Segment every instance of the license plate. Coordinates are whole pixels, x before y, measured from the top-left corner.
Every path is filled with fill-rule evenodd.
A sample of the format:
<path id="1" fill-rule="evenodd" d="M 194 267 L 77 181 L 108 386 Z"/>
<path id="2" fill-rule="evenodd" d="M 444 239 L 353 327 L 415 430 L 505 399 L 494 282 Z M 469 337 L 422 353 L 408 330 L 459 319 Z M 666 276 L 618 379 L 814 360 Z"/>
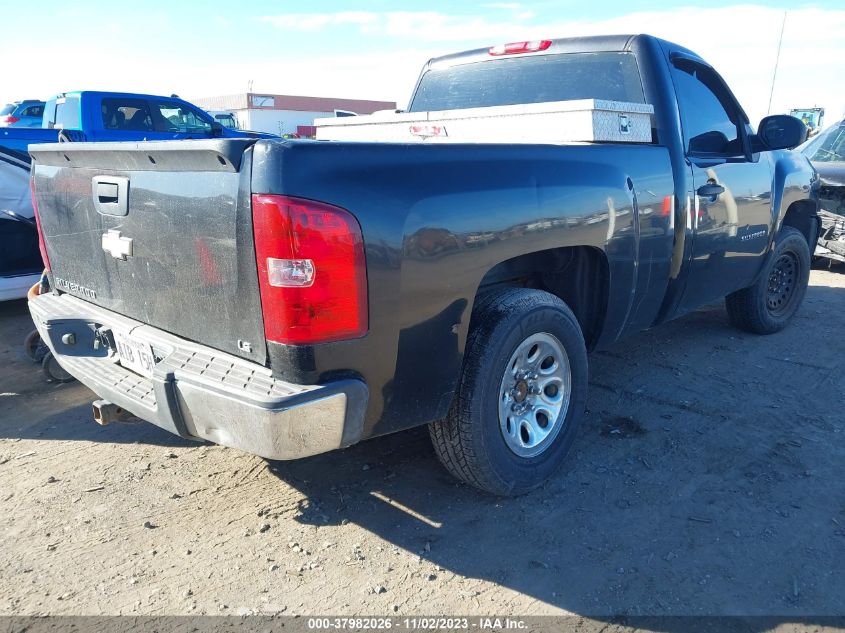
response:
<path id="1" fill-rule="evenodd" d="M 124 367 L 144 376 L 151 377 L 153 372 L 153 368 L 155 363 L 151 347 L 148 343 L 135 339 L 124 332 L 114 331 L 115 342 L 117 349 L 120 364 Z"/>

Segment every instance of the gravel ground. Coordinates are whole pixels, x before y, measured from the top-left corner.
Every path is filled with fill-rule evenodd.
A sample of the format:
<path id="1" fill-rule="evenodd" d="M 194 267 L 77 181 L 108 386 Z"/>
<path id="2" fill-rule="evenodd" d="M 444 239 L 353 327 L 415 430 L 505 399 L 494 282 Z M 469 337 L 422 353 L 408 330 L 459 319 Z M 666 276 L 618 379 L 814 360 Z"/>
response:
<path id="1" fill-rule="evenodd" d="M 730 329 L 722 306 L 713 306 L 591 356 L 591 395 L 586 423 L 566 466 L 544 489 L 519 499 L 495 499 L 455 483 L 436 462 L 424 429 L 366 442 L 351 449 L 295 462 L 270 462 L 230 449 L 184 441 L 147 424 L 94 425 L 90 412 L 91 392 L 78 384 L 48 385 L 19 345 L 31 327 L 24 302 L 0 303 L 0 615 L 61 614 L 514 614 L 527 615 L 572 613 L 598 618 L 611 614 L 741 614 L 801 617 L 845 614 L 845 293 L 845 268 L 813 271 L 807 300 L 794 324 L 781 334 L 759 338 Z"/>

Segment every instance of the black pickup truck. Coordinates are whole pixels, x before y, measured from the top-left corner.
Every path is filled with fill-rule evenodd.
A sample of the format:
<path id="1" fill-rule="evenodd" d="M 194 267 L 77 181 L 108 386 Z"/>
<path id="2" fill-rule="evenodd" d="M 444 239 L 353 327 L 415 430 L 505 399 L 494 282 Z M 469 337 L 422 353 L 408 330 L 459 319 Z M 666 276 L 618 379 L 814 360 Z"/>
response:
<path id="1" fill-rule="evenodd" d="M 732 323 L 750 332 L 772 333 L 786 326 L 803 300 L 818 232 L 816 174 L 803 154 L 788 151 L 807 137 L 803 122 L 788 116 L 766 117 L 756 131 L 716 70 L 689 50 L 647 35 L 555 40 L 454 54 L 428 63 L 421 76 L 410 108 L 428 110 L 491 105 L 599 98 L 654 105 L 651 143 L 429 144 L 237 139 L 120 143 L 72 143 L 32 146 L 34 195 L 51 289 L 29 301 L 38 330 L 64 367 L 103 398 L 93 406 L 100 423 L 133 414 L 186 438 L 203 439 L 274 459 L 293 459 L 344 447 L 368 438 L 428 423 L 435 450 L 448 470 L 473 486 L 498 494 L 518 494 L 538 486 L 556 470 L 573 442 L 584 410 L 588 380 L 588 352 L 724 297 Z"/>

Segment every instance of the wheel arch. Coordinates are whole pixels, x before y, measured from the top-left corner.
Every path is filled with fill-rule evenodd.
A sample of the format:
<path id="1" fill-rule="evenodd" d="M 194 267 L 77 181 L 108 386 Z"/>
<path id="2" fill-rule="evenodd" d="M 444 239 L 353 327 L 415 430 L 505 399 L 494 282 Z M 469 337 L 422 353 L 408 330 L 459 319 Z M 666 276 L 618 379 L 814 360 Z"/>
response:
<path id="1" fill-rule="evenodd" d="M 771 242 L 773 246 L 778 233 L 783 225 L 793 226 L 805 236 L 812 251 L 817 237 L 813 238 L 813 231 L 818 231 L 818 222 L 817 217 L 818 201 L 814 189 L 817 183 L 815 172 L 808 160 L 800 153 L 785 151 L 780 151 L 773 154 L 774 168 L 772 190 L 772 209 L 774 224 Z"/>
<path id="2" fill-rule="evenodd" d="M 820 225 L 817 213 L 818 207 L 817 202 L 812 199 L 805 199 L 796 201 L 789 205 L 778 228 L 778 232 L 784 226 L 790 226 L 798 230 L 806 239 L 812 255 L 819 235 Z"/>
<path id="3" fill-rule="evenodd" d="M 605 325 L 610 288 L 610 266 L 606 253 L 597 247 L 589 246 L 567 246 L 528 253 L 498 263 L 488 270 L 481 279 L 475 294 L 468 330 L 472 330 L 476 306 L 480 297 L 488 293 L 507 288 L 528 288 L 546 291 L 558 297 L 566 303 L 576 316 L 588 349 L 593 349 L 599 341 Z"/>

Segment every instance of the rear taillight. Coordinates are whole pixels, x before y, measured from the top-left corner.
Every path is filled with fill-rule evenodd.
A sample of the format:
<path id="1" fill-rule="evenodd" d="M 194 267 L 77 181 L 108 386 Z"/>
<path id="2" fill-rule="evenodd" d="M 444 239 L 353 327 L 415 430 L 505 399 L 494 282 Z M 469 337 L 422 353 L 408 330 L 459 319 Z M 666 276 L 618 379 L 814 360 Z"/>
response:
<path id="1" fill-rule="evenodd" d="M 253 225 L 265 334 L 268 340 L 286 344 L 307 344 L 322 343 L 363 336 L 368 330 L 367 283 L 363 239 L 358 222 L 348 211 L 326 204 L 287 196 L 254 194 L 252 198 Z"/>
<path id="2" fill-rule="evenodd" d="M 514 42 L 491 47 L 488 51 L 489 55 L 496 56 L 516 54 L 544 51 L 552 45 L 552 40 L 535 40 L 531 41 Z"/>
<path id="3" fill-rule="evenodd" d="M 10 116 L 6 116 L 1 119 L 4 123 L 8 124 L 12 124 L 16 123 L 21 120 L 20 119 L 19 117 Z"/>
<path id="4" fill-rule="evenodd" d="M 34 179 L 30 178 L 30 187 L 32 203 L 38 236 L 39 249 L 44 266 L 47 271 L 51 270 L 50 264 L 38 211 L 36 196 L 36 192 Z"/>

